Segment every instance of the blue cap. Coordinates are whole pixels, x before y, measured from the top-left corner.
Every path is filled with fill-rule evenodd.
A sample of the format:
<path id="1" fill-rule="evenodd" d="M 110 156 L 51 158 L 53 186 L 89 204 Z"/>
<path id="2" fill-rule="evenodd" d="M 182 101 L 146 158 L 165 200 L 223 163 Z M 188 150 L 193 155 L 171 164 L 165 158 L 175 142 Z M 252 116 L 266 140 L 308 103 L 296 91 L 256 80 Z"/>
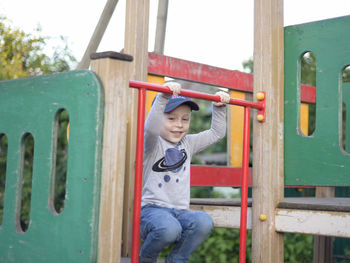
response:
<path id="1" fill-rule="evenodd" d="M 181 105 L 185 104 L 189 106 L 191 109 L 192 110 L 198 111 L 199 109 L 199 108 L 198 104 L 193 101 L 189 98 L 188 97 L 176 96 L 172 95 L 174 96 L 169 97 L 169 100 L 165 108 L 164 112 L 167 113 L 171 112 L 172 111 Z"/>

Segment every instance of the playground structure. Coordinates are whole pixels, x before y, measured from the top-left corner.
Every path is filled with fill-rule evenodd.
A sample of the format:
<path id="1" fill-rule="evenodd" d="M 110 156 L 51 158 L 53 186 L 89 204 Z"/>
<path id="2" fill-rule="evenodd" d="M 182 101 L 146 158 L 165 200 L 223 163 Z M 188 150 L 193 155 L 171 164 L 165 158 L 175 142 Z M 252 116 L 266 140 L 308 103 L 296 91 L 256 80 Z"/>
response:
<path id="1" fill-rule="evenodd" d="M 147 54 L 147 13 L 148 1 L 128 1 L 127 11 L 126 36 L 124 54 L 110 52 L 93 55 L 91 68 L 97 75 L 88 70 L 0 83 L 1 101 L 1 120 L 0 133 L 8 137 L 9 144 L 3 221 L 0 233 L 0 262 L 23 262 L 29 258 L 34 262 L 47 262 L 48 257 L 53 262 L 96 262 L 120 262 L 121 254 L 128 256 L 131 250 L 131 230 L 136 133 L 137 99 L 135 90 L 129 89 L 129 80 L 147 81 L 147 74 L 166 76 L 211 84 L 232 89 L 231 96 L 244 97 L 241 90 L 251 92 L 264 91 L 266 95 L 266 121 L 262 123 L 254 122 L 254 152 L 252 177 L 250 183 L 253 189 L 252 204 L 248 209 L 247 227 L 253 230 L 252 262 L 283 262 L 283 232 L 311 234 L 321 236 L 350 237 L 350 199 L 333 198 L 334 186 L 349 186 L 349 155 L 340 148 L 339 135 L 341 99 L 346 102 L 346 84 L 339 83 L 339 74 L 349 63 L 350 51 L 345 48 L 349 40 L 345 33 L 350 21 L 347 17 L 283 28 L 283 1 L 256 1 L 255 6 L 254 85 L 251 75 L 209 67 L 210 80 L 203 74 L 185 76 L 175 70 L 166 72 L 168 66 L 186 62 L 156 54 Z M 53 150 L 52 138 L 54 118 L 60 109 L 67 109 L 70 117 L 70 135 L 67 186 L 67 200 L 64 212 L 54 216 L 47 207 L 49 198 Z M 36 145 L 31 216 L 31 221 L 27 232 L 22 233 L 17 229 L 20 173 L 17 168 L 20 158 L 20 138 L 27 132 L 32 132 Z M 303 114 L 307 114 L 301 106 L 302 102 L 314 103 L 316 96 L 303 91 L 314 89 L 301 86 L 297 71 L 299 58 L 306 51 L 313 51 L 317 57 L 317 103 L 316 130 L 314 136 L 302 136 L 299 131 L 304 127 L 300 120 Z M 233 200 L 192 200 L 192 208 L 208 211 L 214 219 L 216 226 L 240 228 L 240 203 Z M 192 167 L 192 185 L 219 185 L 240 186 L 240 168 Z M 283 196 L 284 186 L 317 186 L 316 195 L 329 194 L 328 198 L 288 199 Z M 32 98 L 31 105 L 23 104 L 23 109 L 18 111 L 18 98 L 22 101 Z M 319 254 L 316 262 L 329 262 L 329 255 Z M 45 112 L 49 112 L 40 121 L 28 123 L 27 118 L 34 119 Z M 235 109 L 230 116 L 237 121 L 242 114 Z M 199 177 L 206 170 L 216 175 Z M 29 116 L 27 110 L 30 106 L 34 115 Z M 227 78 L 215 73 L 228 73 Z M 155 77 L 160 83 L 163 77 Z M 199 64 L 188 62 L 193 67 Z"/>

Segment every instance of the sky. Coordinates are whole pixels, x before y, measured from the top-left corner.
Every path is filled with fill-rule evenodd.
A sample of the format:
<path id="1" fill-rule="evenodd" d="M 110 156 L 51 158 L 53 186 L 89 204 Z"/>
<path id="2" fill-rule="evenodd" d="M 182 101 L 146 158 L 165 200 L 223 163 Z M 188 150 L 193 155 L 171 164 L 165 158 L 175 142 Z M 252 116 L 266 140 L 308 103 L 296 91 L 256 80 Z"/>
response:
<path id="1" fill-rule="evenodd" d="M 168 15 L 164 54 L 170 56 L 224 68 L 243 71 L 242 62 L 251 58 L 253 54 L 254 16 L 254 0 L 169 0 Z M 59 42 L 60 36 L 65 37 L 73 54 L 79 61 L 82 57 L 100 17 L 107 0 L 62 0 L 58 1 L 46 0 L 0 0 L 0 16 L 5 16 L 11 21 L 13 26 L 21 29 L 30 34 L 40 25 L 41 31 L 40 35 L 51 37 L 51 46 Z M 286 26 L 342 16 L 350 15 L 350 0 L 284 0 L 284 25 Z M 97 51 L 119 51 L 123 48 L 125 19 L 125 0 L 119 0 L 111 20 L 100 45 Z M 158 0 L 150 0 L 150 12 L 149 51 L 153 51 L 154 45 Z"/>

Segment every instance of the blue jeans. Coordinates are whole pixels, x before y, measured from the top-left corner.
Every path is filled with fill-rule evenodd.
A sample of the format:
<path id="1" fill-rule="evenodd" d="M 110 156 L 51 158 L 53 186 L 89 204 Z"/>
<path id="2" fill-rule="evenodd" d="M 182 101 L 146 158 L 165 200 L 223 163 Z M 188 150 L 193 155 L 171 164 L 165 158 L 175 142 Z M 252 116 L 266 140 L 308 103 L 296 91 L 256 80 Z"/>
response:
<path id="1" fill-rule="evenodd" d="M 141 248 L 139 262 L 142 263 L 150 262 L 155 263 L 159 254 L 163 248 L 171 244 L 174 244 L 174 248 L 168 256 L 166 260 L 167 263 L 182 263 L 188 261 L 191 253 L 195 251 L 211 232 L 213 228 L 213 222 L 211 217 L 207 213 L 199 211 L 182 210 L 167 208 L 149 204 L 143 207 L 141 211 L 141 217 L 140 234 L 144 242 Z"/>

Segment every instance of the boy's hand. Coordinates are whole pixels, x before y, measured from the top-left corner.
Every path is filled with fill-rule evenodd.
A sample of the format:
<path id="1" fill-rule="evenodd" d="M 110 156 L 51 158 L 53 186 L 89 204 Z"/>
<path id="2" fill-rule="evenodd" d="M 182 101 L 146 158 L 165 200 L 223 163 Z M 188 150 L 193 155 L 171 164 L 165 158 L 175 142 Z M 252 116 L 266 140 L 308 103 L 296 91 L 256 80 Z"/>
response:
<path id="1" fill-rule="evenodd" d="M 180 84 L 176 82 L 169 82 L 163 85 L 169 87 L 173 94 L 174 95 L 176 96 L 180 94 L 181 90 L 181 84 Z M 168 97 L 172 95 L 167 93 L 162 93 L 162 96 L 165 98 L 170 98 Z"/>
<path id="2" fill-rule="evenodd" d="M 228 93 L 222 91 L 218 91 L 215 95 L 220 96 L 221 100 L 221 102 L 215 102 L 214 105 L 218 107 L 220 107 L 228 103 L 229 103 L 230 99 L 230 97 Z"/>

